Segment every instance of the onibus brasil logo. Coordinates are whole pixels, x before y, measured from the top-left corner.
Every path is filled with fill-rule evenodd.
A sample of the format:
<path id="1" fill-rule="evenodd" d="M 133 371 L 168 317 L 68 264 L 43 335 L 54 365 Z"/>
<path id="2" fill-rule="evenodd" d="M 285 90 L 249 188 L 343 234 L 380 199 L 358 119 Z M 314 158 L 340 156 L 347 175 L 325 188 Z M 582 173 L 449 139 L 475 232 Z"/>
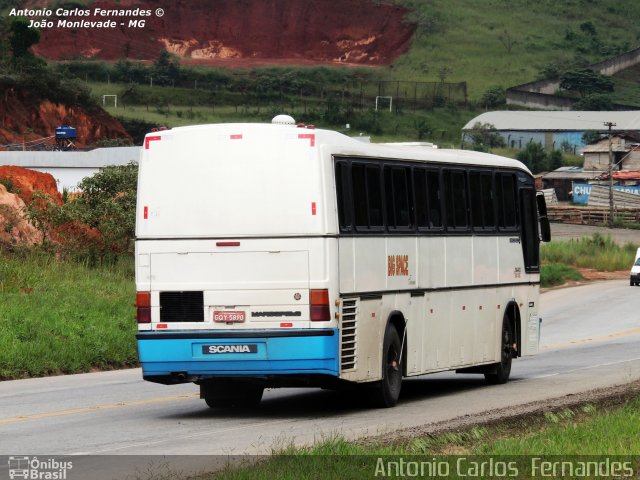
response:
<path id="1" fill-rule="evenodd" d="M 73 468 L 72 462 L 68 461 L 61 461 L 49 458 L 41 460 L 36 457 L 20 456 L 10 456 L 8 460 L 9 468 L 9 476 L 11 480 L 16 479 L 47 480 L 67 480 L 67 471 Z"/>

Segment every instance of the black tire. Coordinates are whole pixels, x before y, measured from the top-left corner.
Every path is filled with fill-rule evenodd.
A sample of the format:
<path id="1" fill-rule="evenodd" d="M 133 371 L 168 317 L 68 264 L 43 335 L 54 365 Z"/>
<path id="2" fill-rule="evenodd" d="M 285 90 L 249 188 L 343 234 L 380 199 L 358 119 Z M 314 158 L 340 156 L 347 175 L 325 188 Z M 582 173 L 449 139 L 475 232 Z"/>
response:
<path id="1" fill-rule="evenodd" d="M 509 318 L 505 317 L 503 321 L 501 339 L 501 361 L 496 364 L 490 373 L 484 373 L 486 382 L 493 385 L 504 384 L 509 380 L 513 355 L 512 345 L 514 342 L 514 336 Z"/>
<path id="2" fill-rule="evenodd" d="M 368 402 L 373 406 L 379 408 L 388 408 L 396 405 L 400 395 L 402 380 L 402 373 L 400 361 L 401 350 L 402 346 L 399 334 L 396 328 L 392 325 L 388 324 L 385 331 L 382 354 L 382 379 L 371 386 L 368 390 Z"/>
<path id="3" fill-rule="evenodd" d="M 209 408 L 250 408 L 258 406 L 262 398 L 264 388 L 260 386 L 248 384 L 242 384 L 220 384 L 219 388 L 213 389 L 209 388 L 206 394 L 203 398 Z"/>

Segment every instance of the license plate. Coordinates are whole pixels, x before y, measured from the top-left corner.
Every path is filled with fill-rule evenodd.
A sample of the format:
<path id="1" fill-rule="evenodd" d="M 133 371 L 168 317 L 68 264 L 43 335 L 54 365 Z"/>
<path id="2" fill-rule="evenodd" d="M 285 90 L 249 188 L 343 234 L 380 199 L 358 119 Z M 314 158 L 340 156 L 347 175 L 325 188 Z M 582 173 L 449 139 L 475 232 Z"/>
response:
<path id="1" fill-rule="evenodd" d="M 220 345 L 203 345 L 202 350 L 203 354 L 226 354 L 249 353 L 257 353 L 258 349 L 257 344 L 222 344 Z"/>
<path id="2" fill-rule="evenodd" d="M 244 322 L 246 318 L 246 313 L 243 311 L 224 311 L 214 310 L 213 317 L 214 322 L 225 323 L 229 323 Z"/>

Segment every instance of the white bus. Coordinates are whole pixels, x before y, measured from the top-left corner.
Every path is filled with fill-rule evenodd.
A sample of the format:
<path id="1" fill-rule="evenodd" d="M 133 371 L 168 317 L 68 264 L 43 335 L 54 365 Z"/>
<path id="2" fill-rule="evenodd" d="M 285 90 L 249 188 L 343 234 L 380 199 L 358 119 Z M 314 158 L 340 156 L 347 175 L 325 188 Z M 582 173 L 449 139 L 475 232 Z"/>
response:
<path id="1" fill-rule="evenodd" d="M 403 378 L 448 370 L 483 374 L 491 384 L 507 382 L 513 358 L 537 353 L 539 338 L 539 227 L 534 177 L 520 162 L 477 152 L 367 144 L 332 131 L 297 125 L 261 124 L 219 124 L 175 128 L 147 135 L 140 158 L 136 226 L 137 341 L 144 379 L 165 384 L 195 382 L 209 407 L 257 405 L 265 388 L 299 386 L 331 388 L 359 386 L 373 404 L 387 408 L 397 403 Z M 542 222 L 542 237 L 548 237 L 548 222 Z"/>

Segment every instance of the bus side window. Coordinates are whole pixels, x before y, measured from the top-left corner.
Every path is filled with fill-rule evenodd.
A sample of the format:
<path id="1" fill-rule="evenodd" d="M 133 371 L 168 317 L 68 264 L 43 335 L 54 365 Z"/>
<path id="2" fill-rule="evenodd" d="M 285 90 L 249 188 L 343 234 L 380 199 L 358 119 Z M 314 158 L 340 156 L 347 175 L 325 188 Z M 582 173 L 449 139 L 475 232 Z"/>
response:
<path id="1" fill-rule="evenodd" d="M 467 213 L 466 174 L 463 170 L 444 169 L 444 183 L 446 203 L 447 225 L 450 229 L 459 231 L 467 229 L 468 225 Z"/>
<path id="2" fill-rule="evenodd" d="M 441 201 L 442 197 L 441 193 L 440 172 L 436 170 L 427 170 L 427 186 L 429 209 L 429 228 L 440 229 L 443 227 L 443 219 Z"/>
<path id="3" fill-rule="evenodd" d="M 469 176 L 472 223 L 474 230 L 483 231 L 491 231 L 495 229 L 495 210 L 493 194 L 493 184 L 491 172 L 470 172 Z"/>
<path id="4" fill-rule="evenodd" d="M 498 224 L 501 230 L 509 230 L 513 231 L 518 229 L 518 208 L 515 190 L 515 178 L 513 174 L 501 173 L 496 175 L 496 189 L 498 193 L 497 197 L 498 201 Z"/>
<path id="5" fill-rule="evenodd" d="M 409 182 L 409 177 L 410 169 L 407 167 L 391 167 L 387 166 L 384 170 L 385 182 L 385 197 L 387 216 L 387 223 L 390 230 L 407 230 L 413 228 L 411 186 Z"/>
<path id="6" fill-rule="evenodd" d="M 415 201 L 416 223 L 419 229 L 425 229 L 429 227 L 429 207 L 427 193 L 426 170 L 421 168 L 414 168 L 413 175 L 413 187 L 415 194 Z"/>
<path id="7" fill-rule="evenodd" d="M 361 164 L 352 164 L 351 173 L 354 210 L 354 218 L 355 226 L 367 228 L 368 226 L 368 211 L 366 191 L 365 166 Z"/>
<path id="8" fill-rule="evenodd" d="M 419 230 L 436 230 L 442 228 L 442 217 L 440 201 L 441 197 L 440 192 L 440 178 L 439 171 L 435 170 L 420 168 L 414 168 L 413 187 L 414 185 L 415 199 L 416 223 Z"/>
<path id="9" fill-rule="evenodd" d="M 374 230 L 379 231 L 383 229 L 384 222 L 382 196 L 381 174 L 379 165 L 352 163 L 351 173 L 354 211 L 354 220 L 356 228 L 361 231 Z"/>
<path id="10" fill-rule="evenodd" d="M 350 200 L 348 188 L 348 162 L 336 162 L 335 175 L 337 199 L 337 205 L 339 225 L 341 231 L 350 231 L 352 223 L 351 216 Z"/>
<path id="11" fill-rule="evenodd" d="M 366 169 L 367 173 L 367 192 L 369 212 L 369 228 L 384 227 L 382 192 L 381 183 L 381 174 L 379 166 L 375 165 L 367 165 Z"/>

